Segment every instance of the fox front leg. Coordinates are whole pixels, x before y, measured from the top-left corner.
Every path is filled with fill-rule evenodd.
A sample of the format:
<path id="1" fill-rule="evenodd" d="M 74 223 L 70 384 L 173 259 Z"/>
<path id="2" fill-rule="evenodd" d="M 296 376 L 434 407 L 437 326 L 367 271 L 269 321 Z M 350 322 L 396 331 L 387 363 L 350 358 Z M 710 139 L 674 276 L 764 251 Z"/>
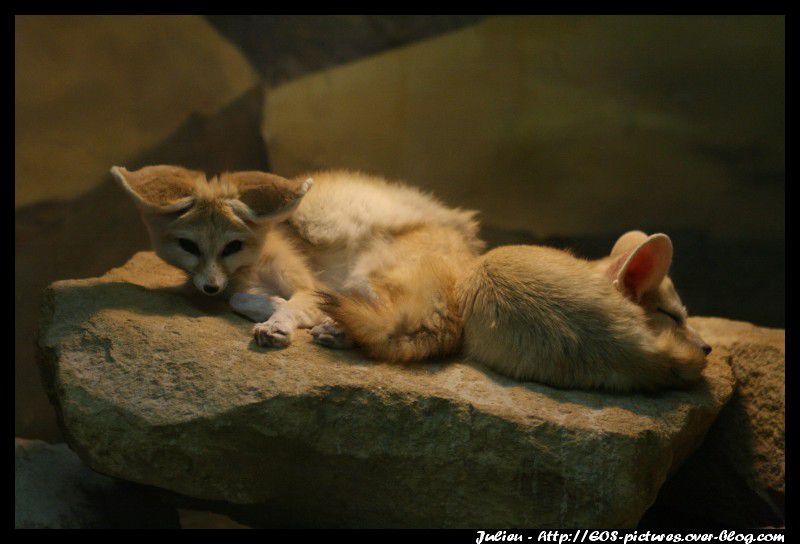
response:
<path id="1" fill-rule="evenodd" d="M 283 298 L 275 296 L 269 296 L 261 294 L 249 292 L 240 292 L 231 296 L 229 303 L 234 312 L 256 323 L 261 323 L 268 320 L 273 314 L 279 305 L 287 301 Z"/>
<path id="2" fill-rule="evenodd" d="M 273 297 L 276 307 L 275 311 L 265 322 L 255 325 L 253 331 L 255 340 L 258 345 L 264 347 L 284 347 L 289 345 L 294 332 L 297 328 L 311 328 L 318 324 L 324 319 L 324 315 L 317 307 L 316 299 L 311 291 L 301 291 L 294 294 L 289 300 L 279 299 L 279 297 Z"/>

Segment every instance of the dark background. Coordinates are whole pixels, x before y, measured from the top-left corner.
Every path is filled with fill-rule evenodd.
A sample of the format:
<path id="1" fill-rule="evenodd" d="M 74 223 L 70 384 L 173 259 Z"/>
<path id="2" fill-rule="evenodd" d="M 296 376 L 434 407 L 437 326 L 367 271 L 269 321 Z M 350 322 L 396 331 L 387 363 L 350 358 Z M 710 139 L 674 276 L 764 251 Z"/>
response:
<path id="1" fill-rule="evenodd" d="M 619 234 L 632 228 L 669 233 L 676 247 L 672 276 L 692 314 L 747 320 L 763 326 L 784 327 L 784 189 L 784 17 L 396 17 L 386 16 L 298 17 L 16 17 L 15 110 L 16 436 L 54 441 L 60 438 L 53 413 L 42 391 L 35 362 L 35 331 L 42 289 L 53 280 L 99 275 L 148 245 L 144 229 L 127 197 L 113 184 L 107 172 L 113 163 L 135 168 L 152 163 L 176 163 L 214 173 L 230 169 L 270 169 L 287 177 L 309 168 L 332 167 L 358 168 L 405 180 L 434 192 L 447 203 L 482 210 L 483 236 L 491 243 L 550 243 L 592 258 L 605 254 Z"/>

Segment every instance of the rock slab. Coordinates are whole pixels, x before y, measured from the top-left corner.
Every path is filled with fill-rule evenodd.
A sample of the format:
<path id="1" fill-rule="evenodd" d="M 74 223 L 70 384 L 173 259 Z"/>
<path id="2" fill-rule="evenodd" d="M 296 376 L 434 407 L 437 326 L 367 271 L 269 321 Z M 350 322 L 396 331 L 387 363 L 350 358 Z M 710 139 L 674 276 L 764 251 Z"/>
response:
<path id="1" fill-rule="evenodd" d="M 313 345 L 303 332 L 287 350 L 260 349 L 251 339 L 251 324 L 229 312 L 221 302 L 184 293 L 184 275 L 145 251 L 99 278 L 55 282 L 46 291 L 39 342 L 44 379 L 70 446 L 96 471 L 205 500 L 235 503 L 250 513 L 247 524 L 265 526 L 367 527 L 618 527 L 635 525 L 668 477 L 698 445 L 734 389 L 734 377 L 725 359 L 712 355 L 702 383 L 692 390 L 626 396 L 563 390 L 505 379 L 461 359 L 405 366 L 364 360 L 356 351 L 332 351 Z M 723 334 L 706 338 L 714 346 L 729 340 Z"/>

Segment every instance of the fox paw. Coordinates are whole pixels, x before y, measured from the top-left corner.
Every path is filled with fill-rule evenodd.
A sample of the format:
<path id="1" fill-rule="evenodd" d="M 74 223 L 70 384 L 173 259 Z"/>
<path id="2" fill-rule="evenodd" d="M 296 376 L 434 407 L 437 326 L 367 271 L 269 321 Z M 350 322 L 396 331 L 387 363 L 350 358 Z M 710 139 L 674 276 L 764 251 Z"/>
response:
<path id="1" fill-rule="evenodd" d="M 255 325 L 253 329 L 254 338 L 257 344 L 262 347 L 287 347 L 291 342 L 293 328 L 290 324 L 280 320 L 271 320 L 266 322 Z"/>
<path id="2" fill-rule="evenodd" d="M 330 348 L 339 349 L 345 349 L 353 347 L 354 343 L 346 334 L 344 330 L 333 320 L 329 318 L 311 329 L 312 340 L 316 343 Z"/>

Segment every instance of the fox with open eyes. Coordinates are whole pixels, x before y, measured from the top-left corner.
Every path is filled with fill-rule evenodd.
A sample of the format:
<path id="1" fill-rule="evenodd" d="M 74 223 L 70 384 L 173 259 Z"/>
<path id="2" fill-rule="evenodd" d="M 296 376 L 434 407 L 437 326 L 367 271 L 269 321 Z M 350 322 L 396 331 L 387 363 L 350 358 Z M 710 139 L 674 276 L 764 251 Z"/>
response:
<path id="1" fill-rule="evenodd" d="M 474 212 L 450 209 L 416 189 L 354 172 L 322 172 L 292 180 L 257 171 L 226 173 L 209 181 L 202 172 L 164 165 L 146 167 L 133 172 L 114 166 L 111 173 L 137 203 L 157 254 L 165 261 L 189 273 L 195 286 L 206 295 L 228 295 L 233 310 L 257 322 L 253 332 L 258 345 L 277 347 L 288 345 L 296 328 L 310 328 L 315 342 L 331 347 L 350 347 L 355 341 L 374 358 L 409 361 L 451 353 L 461 346 L 461 330 L 454 291 L 456 275 L 475 258 L 483 245 L 476 236 L 478 228 Z M 322 308 L 339 319 L 327 317 Z"/>
<path id="2" fill-rule="evenodd" d="M 592 263 L 555 249 L 532 246 L 509 246 L 480 255 L 484 245 L 477 236 L 476 212 L 449 208 L 414 188 L 356 172 L 328 171 L 291 179 L 256 171 L 225 173 L 210 180 L 201 172 L 162 164 L 131 171 L 115 166 L 111 173 L 138 205 L 156 252 L 163 260 L 189 273 L 195 286 L 204 294 L 227 296 L 234 311 L 256 322 L 253 335 L 260 346 L 287 347 L 298 328 L 310 328 L 314 342 L 333 348 L 361 347 L 371 358 L 406 362 L 451 354 L 465 348 L 467 355 L 508 376 L 563 387 L 628 391 L 687 385 L 699 379 L 709 348 L 686 323 L 686 312 L 666 273 L 673 253 L 668 237 L 634 232 L 622 236 L 609 257 Z"/>

